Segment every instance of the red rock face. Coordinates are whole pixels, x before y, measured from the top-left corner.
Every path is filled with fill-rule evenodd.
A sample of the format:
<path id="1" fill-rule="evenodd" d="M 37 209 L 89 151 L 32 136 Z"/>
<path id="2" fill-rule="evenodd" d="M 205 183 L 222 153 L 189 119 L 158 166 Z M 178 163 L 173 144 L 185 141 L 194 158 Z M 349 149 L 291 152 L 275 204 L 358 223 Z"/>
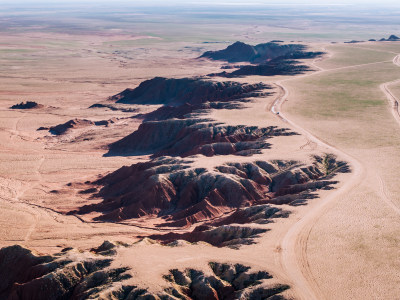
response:
<path id="1" fill-rule="evenodd" d="M 110 145 L 108 155 L 134 155 L 149 154 L 153 153 L 153 157 L 157 157 L 165 155 L 185 157 L 193 155 L 200 154 L 207 156 L 236 154 L 237 155 L 248 155 L 259 153 L 261 149 L 267 149 L 271 145 L 265 141 L 274 136 L 291 135 L 296 134 L 285 129 L 280 129 L 274 126 L 263 128 L 244 126 L 227 126 L 200 119 L 185 119 L 183 120 L 173 119 L 163 121 L 145 122 L 140 125 L 138 130 L 119 141 Z"/>
<path id="2" fill-rule="evenodd" d="M 145 114 L 140 114 L 135 117 L 141 118 L 145 121 L 158 121 L 170 119 L 188 119 L 207 113 L 211 109 L 240 109 L 243 102 L 249 102 L 246 100 L 239 100 L 241 101 L 221 102 L 208 102 L 197 105 L 193 105 L 189 103 L 185 103 L 181 105 L 177 106 L 163 106 L 156 110 L 152 112 Z"/>
<path id="3" fill-rule="evenodd" d="M 125 273 L 128 268 L 110 269 L 108 268 L 112 260 L 107 255 L 110 253 L 98 251 L 99 256 L 95 256 L 89 253 L 80 253 L 72 249 L 68 249 L 53 256 L 42 256 L 33 254 L 31 251 L 20 246 L 13 246 L 0 249 L 0 277 L 2 280 L 0 284 L 0 299 L 87 299 L 88 296 L 95 296 L 96 293 L 107 290 L 113 282 L 121 281 L 130 277 L 130 275 Z M 111 251 L 112 245 L 106 249 Z"/>
<path id="4" fill-rule="evenodd" d="M 244 84 L 236 82 L 220 82 L 191 78 L 174 79 L 170 78 L 154 77 L 156 78 L 142 82 L 136 89 L 127 89 L 122 92 L 111 97 L 109 99 L 120 103 L 139 104 L 160 104 L 178 106 L 188 102 L 192 105 L 196 105 L 208 102 L 224 102 L 251 97 L 255 97 L 260 95 L 264 89 L 269 89 L 270 87 L 262 83 L 254 84 Z"/>
<path id="5" fill-rule="evenodd" d="M 171 232 L 163 235 L 152 235 L 148 237 L 157 240 L 166 245 L 170 244 L 177 240 L 184 240 L 193 243 L 201 241 L 206 242 L 217 247 L 228 247 L 236 249 L 240 247 L 240 246 L 253 244 L 255 238 L 260 237 L 258 236 L 268 230 L 265 229 L 237 226 L 224 225 L 219 227 L 205 226 L 198 226 L 191 232 L 181 233 L 175 233 Z"/>
<path id="6" fill-rule="evenodd" d="M 153 293 L 140 286 L 133 286 L 125 283 L 127 279 L 132 277 L 127 267 L 112 268 L 110 266 L 121 247 L 129 246 L 105 241 L 100 247 L 93 249 L 89 252 L 81 252 L 71 248 L 67 248 L 51 256 L 35 255 L 29 250 L 20 246 L 13 246 L 0 249 L 0 298 L 9 300 L 20 299 L 164 299 L 171 300 L 179 298 L 186 299 L 264 299 L 268 296 L 279 294 L 279 299 L 284 299 L 280 294 L 290 287 L 286 285 L 277 284 L 271 275 L 265 271 L 255 271 L 250 268 L 240 264 L 229 264 L 214 262 L 209 263 L 211 275 L 206 276 L 203 272 L 193 269 L 188 269 L 181 271 L 175 269 L 163 276 L 167 288 Z"/>
<path id="7" fill-rule="evenodd" d="M 181 299 L 207 299 L 211 300 L 230 299 L 287 299 L 280 295 L 283 291 L 287 290 L 290 286 L 279 284 L 267 284 L 268 280 L 272 278 L 270 274 L 264 271 L 260 271 L 256 272 L 251 270 L 251 268 L 240 264 L 227 264 L 214 262 L 210 262 L 209 265 L 213 275 L 207 275 L 200 271 L 192 269 L 187 269 L 183 271 L 176 269 L 170 270 L 170 273 L 165 276 L 166 280 L 172 283 L 174 287 L 166 290 L 167 293 Z"/>
<path id="8" fill-rule="evenodd" d="M 282 161 L 226 164 L 211 170 L 199 168 L 191 168 L 185 161 L 162 157 L 148 162 L 135 164 L 129 167 L 124 167 L 104 177 L 94 184 L 104 186 L 96 196 L 104 199 L 102 203 L 82 207 L 77 213 L 82 214 L 94 211 L 103 213 L 97 220 L 117 221 L 145 216 L 152 216 L 163 219 L 166 226 L 188 226 L 196 223 L 218 218 L 239 209 L 259 204 L 274 203 L 291 203 L 308 197 L 310 190 L 315 190 L 321 188 L 327 188 L 336 182 L 326 180 L 338 172 L 347 172 L 347 165 L 332 158 L 331 166 L 327 169 L 324 158 L 308 166 L 302 166 L 293 161 Z M 330 175 L 326 172 L 330 169 L 334 170 Z M 251 219 L 250 215 L 246 217 Z"/>

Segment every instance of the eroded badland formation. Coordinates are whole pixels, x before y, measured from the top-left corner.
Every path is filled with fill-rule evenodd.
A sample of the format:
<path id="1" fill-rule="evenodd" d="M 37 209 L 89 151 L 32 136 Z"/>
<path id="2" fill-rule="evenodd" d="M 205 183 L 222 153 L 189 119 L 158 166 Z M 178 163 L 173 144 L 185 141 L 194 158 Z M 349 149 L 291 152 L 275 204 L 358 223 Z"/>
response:
<path id="1" fill-rule="evenodd" d="M 358 226 L 344 217 L 347 212 L 367 217 L 366 208 L 340 208 L 344 200 L 359 205 L 376 190 L 367 190 L 376 183 L 368 170 L 375 164 L 386 164 L 378 152 L 367 153 L 366 147 L 357 140 L 363 133 L 346 140 L 329 118 L 328 112 L 318 124 L 310 122 L 311 101 L 317 88 L 309 87 L 310 99 L 301 104 L 306 89 L 314 83 L 323 84 L 323 75 L 383 63 L 393 76 L 384 81 L 396 86 L 399 46 L 396 38 L 359 44 L 359 55 L 351 52 L 353 45 L 286 42 L 211 44 L 198 49 L 180 45 L 173 49 L 147 45 L 137 48 L 132 52 L 121 50 L 99 50 L 101 43 L 111 44 L 128 37 L 110 35 L 101 37 L 87 32 L 85 41 L 62 54 L 54 52 L 50 45 L 35 46 L 34 37 L 23 36 L 34 54 L 28 51 L 21 58 L 48 57 L 41 71 L 32 62 L 20 63 L 2 58 L 10 76 L 1 75 L 1 156 L 0 299 L 365 299 L 366 294 L 374 295 L 372 299 L 394 299 L 400 285 L 398 262 L 388 258 L 381 270 L 376 269 L 376 260 L 382 255 L 361 236 L 346 227 Z M 394 250 L 393 256 L 398 255 L 399 207 L 391 183 L 381 176 L 382 186 L 376 189 L 386 200 L 375 206 L 383 227 L 392 226 L 390 230 L 383 230 Z M 396 122 L 398 90 L 382 84 L 382 109 Z M 354 268 L 338 259 L 347 251 L 334 239 L 351 240 L 350 255 L 367 255 L 371 264 L 354 260 Z M 370 279 L 382 272 L 386 273 L 367 289 L 354 277 L 354 288 L 337 277 L 365 276 Z M 76 51 L 77 55 L 68 57 L 61 75 L 58 56 Z M 5 47 L 14 48 L 15 37 L 2 32 Z M 343 119 L 342 126 L 356 130 L 362 125 Z M 381 147 L 394 153 L 398 144 Z M 320 90 L 327 93 L 342 80 Z M 67 41 L 74 36 L 54 35 L 61 40 Z M 359 56 L 359 62 L 352 63 L 352 55 Z M 384 102 L 391 100 L 393 108 Z"/>

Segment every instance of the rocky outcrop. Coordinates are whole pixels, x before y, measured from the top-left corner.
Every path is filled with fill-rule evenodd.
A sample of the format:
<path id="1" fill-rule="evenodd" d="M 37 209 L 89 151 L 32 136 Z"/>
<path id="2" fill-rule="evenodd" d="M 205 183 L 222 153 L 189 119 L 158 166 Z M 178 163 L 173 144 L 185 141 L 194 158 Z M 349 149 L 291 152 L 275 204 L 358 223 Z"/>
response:
<path id="1" fill-rule="evenodd" d="M 136 115 L 135 117 L 143 119 L 145 121 L 158 121 L 172 119 L 183 119 L 196 117 L 201 115 L 211 109 L 238 109 L 242 107 L 242 103 L 247 101 L 243 99 L 239 101 L 223 102 L 208 102 L 196 105 L 194 105 L 187 103 L 177 106 L 163 106 L 149 113 Z"/>
<path id="2" fill-rule="evenodd" d="M 278 284 L 271 280 L 272 276 L 268 272 L 262 271 L 251 271 L 251 268 L 240 264 L 231 264 L 212 262 L 209 265 L 212 271 L 212 275 L 207 275 L 200 271 L 193 269 L 187 269 L 183 271 L 176 269 L 170 270 L 170 273 L 164 277 L 168 281 L 174 286 L 165 291 L 175 297 L 181 299 L 207 299 L 211 300 L 230 299 L 286 299 L 281 293 L 290 288 L 288 285 Z"/>
<path id="3" fill-rule="evenodd" d="M 97 121 L 93 121 L 85 119 L 73 119 L 66 122 L 65 123 L 54 126 L 48 127 L 41 127 L 37 129 L 40 130 L 48 130 L 51 134 L 56 135 L 62 135 L 67 133 L 74 129 L 84 128 L 90 126 L 94 125 L 99 126 L 108 126 L 114 123 L 118 120 L 115 118 L 111 118 L 113 119 Z"/>
<path id="4" fill-rule="evenodd" d="M 131 112 L 136 112 L 140 111 L 136 108 L 129 107 L 125 105 L 121 104 L 109 104 L 97 103 L 90 106 L 89 109 L 96 108 L 105 108 L 110 110 L 113 111 Z"/>
<path id="5" fill-rule="evenodd" d="M 97 255 L 88 252 L 82 253 L 70 248 L 66 248 L 61 252 L 51 256 L 45 256 L 34 254 L 29 250 L 17 245 L 0 249 L 0 277 L 2 280 L 0 283 L 0 299 L 79 299 L 98 298 L 106 294 L 122 295 L 128 291 L 132 291 L 135 287 L 125 287 L 120 283 L 132 276 L 128 272 L 128 268 L 123 267 L 114 269 L 109 267 L 112 261 L 112 259 L 103 255 L 100 250 Z"/>
<path id="6" fill-rule="evenodd" d="M 152 235 L 148 237 L 157 240 L 164 244 L 170 244 L 177 240 L 184 240 L 188 242 L 194 243 L 202 241 L 217 247 L 230 247 L 236 249 L 243 245 L 249 245 L 254 243 L 254 239 L 258 237 L 262 233 L 266 232 L 266 229 L 256 228 L 241 226 L 224 225 L 217 227 L 206 226 L 202 225 L 195 228 L 192 232 L 182 233 L 173 233 L 173 232 L 163 235 Z"/>
<path id="7" fill-rule="evenodd" d="M 73 119 L 61 124 L 54 126 L 48 128 L 49 132 L 55 135 L 62 135 L 73 129 L 76 129 L 94 125 L 94 122 L 91 121 L 86 119 Z M 46 128 L 39 128 L 39 130 L 48 129 Z"/>
<path id="8" fill-rule="evenodd" d="M 385 38 L 380 39 L 380 41 L 400 41 L 400 38 L 398 36 L 394 35 L 390 35 L 389 38 L 385 39 Z"/>
<path id="9" fill-rule="evenodd" d="M 398 36 L 394 35 L 390 35 L 388 39 L 386 40 L 391 41 L 399 41 L 400 39 Z"/>
<path id="10" fill-rule="evenodd" d="M 226 49 L 215 51 L 207 51 L 199 57 L 204 58 L 209 58 L 215 60 L 222 60 L 230 62 L 245 62 L 243 61 L 252 62 L 256 58 L 257 54 L 257 50 L 252 46 L 238 41 L 233 44 L 228 46 Z"/>
<path id="11" fill-rule="evenodd" d="M 141 118 L 145 121 L 156 121 L 172 119 L 176 118 L 177 119 L 184 119 L 188 117 L 196 111 L 201 109 L 202 105 L 193 105 L 189 103 L 185 103 L 178 106 L 163 106 L 149 113 L 145 114 L 140 114 L 135 117 Z"/>
<path id="12" fill-rule="evenodd" d="M 290 287 L 277 283 L 267 271 L 254 271 L 244 265 L 213 262 L 209 263 L 210 271 L 213 275 L 209 276 L 200 271 L 192 269 L 187 269 L 183 272 L 176 269 L 170 271 L 164 278 L 169 284 L 168 288 L 152 293 L 141 287 L 125 284 L 126 280 L 132 277 L 129 267 L 123 266 L 116 268 L 110 267 L 117 254 L 119 247 L 126 247 L 118 244 L 106 241 L 99 247 L 89 252 L 83 252 L 70 248 L 66 248 L 60 252 L 53 255 L 41 255 L 35 254 L 30 250 L 17 245 L 0 249 L 0 298 L 9 300 L 18 299 L 72 299 L 76 300 L 91 299 L 116 299 L 120 300 L 137 299 L 161 299 L 165 300 L 184 299 L 284 299 L 281 293 Z M 280 298 L 267 298 L 275 294 Z"/>
<path id="13" fill-rule="evenodd" d="M 264 89 L 271 88 L 263 83 L 253 84 L 244 84 L 230 81 L 226 82 L 221 82 L 192 78 L 186 78 L 176 79 L 170 78 L 157 77 L 142 82 L 137 88 L 133 89 L 128 88 L 122 92 L 111 97 L 109 99 L 118 103 L 141 104 L 161 104 L 174 106 L 178 106 L 187 103 L 194 105 L 201 104 L 207 102 L 226 102 L 251 97 L 256 97 L 260 95 Z"/>
<path id="14" fill-rule="evenodd" d="M 350 41 L 346 41 L 343 43 L 351 44 L 362 43 L 366 41 L 352 40 Z"/>
<path id="15" fill-rule="evenodd" d="M 37 109 L 45 107 L 41 104 L 36 103 L 38 102 L 30 101 L 25 101 L 27 102 L 22 102 L 18 104 L 16 104 L 10 107 L 12 109 Z"/>
<path id="16" fill-rule="evenodd" d="M 216 76 L 230 78 L 241 77 L 251 75 L 265 76 L 286 75 L 293 75 L 302 74 L 307 71 L 312 71 L 309 67 L 301 64 L 294 59 L 309 59 L 321 56 L 324 52 L 313 52 L 305 51 L 307 47 L 299 44 L 290 44 L 282 45 L 272 42 L 253 46 L 240 42 L 236 42 L 225 49 L 217 51 L 209 51 L 204 53 L 201 57 L 216 60 L 223 60 L 231 63 L 240 62 L 248 62 L 253 64 L 251 65 L 234 66 L 237 70 L 230 72 L 225 71 L 218 73 L 209 74 L 208 76 L 214 77 Z M 231 68 L 232 66 L 225 66 L 223 69 Z"/>
<path id="17" fill-rule="evenodd" d="M 132 155 L 153 154 L 153 158 L 165 155 L 185 157 L 192 155 L 201 154 L 207 156 L 235 154 L 238 155 L 250 155 L 256 153 L 260 153 L 260 150 L 268 148 L 270 144 L 265 141 L 274 136 L 291 135 L 295 134 L 285 129 L 280 129 L 275 126 L 262 128 L 238 125 L 239 126 L 231 126 L 223 125 L 203 119 L 167 119 L 169 120 L 146 122 L 142 123 L 136 131 L 122 139 L 110 145 L 108 155 Z"/>
<path id="18" fill-rule="evenodd" d="M 208 76 L 214 77 L 216 76 L 230 78 L 240 77 L 252 75 L 265 76 L 288 75 L 292 76 L 295 75 L 302 74 L 308 71 L 311 71 L 312 69 L 305 65 L 299 64 L 299 62 L 290 60 L 274 60 L 272 61 L 257 65 L 251 65 L 239 66 L 239 69 L 232 72 L 222 71 L 224 72 L 208 74 Z"/>
<path id="19" fill-rule="evenodd" d="M 238 41 L 225 49 L 216 51 L 206 51 L 200 58 L 208 58 L 214 60 L 223 60 L 231 63 L 240 62 L 248 62 L 258 64 L 267 62 L 272 60 L 293 59 L 299 59 L 314 58 L 323 54 L 320 52 L 309 52 L 305 51 L 307 47 L 299 44 L 290 44 L 282 45 L 271 42 L 252 46 Z"/>
<path id="20" fill-rule="evenodd" d="M 234 224 L 248 224 L 250 223 L 265 224 L 272 222 L 277 218 L 288 218 L 289 212 L 268 204 L 254 206 L 237 208 L 233 213 L 226 214 L 216 219 L 209 220 L 194 228 L 192 231 L 183 233 L 170 232 L 166 234 L 158 234 L 150 235 L 149 238 L 156 240 L 163 244 L 171 245 L 177 241 L 182 240 L 193 243 L 202 241 L 217 247 L 228 247 L 236 249 L 243 245 L 253 244 L 260 234 L 268 230 L 261 228 L 256 228 L 244 226 L 231 225 Z M 175 222 L 171 222 L 160 226 L 176 227 L 188 225 L 182 219 Z"/>
<path id="21" fill-rule="evenodd" d="M 289 204 L 318 189 L 329 188 L 336 182 L 328 180 L 338 172 L 348 172 L 348 166 L 343 162 L 337 161 L 333 155 L 327 155 L 323 157 L 316 157 L 311 165 L 303 166 L 293 161 L 256 161 L 252 163 L 237 163 L 227 164 L 211 169 L 190 167 L 190 162 L 165 157 L 161 157 L 145 163 L 138 163 L 128 167 L 123 167 L 93 183 L 102 187 L 95 197 L 100 197 L 104 200 L 98 204 L 87 205 L 72 213 L 84 214 L 95 211 L 103 214 L 95 220 L 118 221 L 145 216 L 152 216 L 163 219 L 166 224 L 182 227 L 220 217 L 237 209 L 255 205 L 271 203 L 278 204 Z"/>

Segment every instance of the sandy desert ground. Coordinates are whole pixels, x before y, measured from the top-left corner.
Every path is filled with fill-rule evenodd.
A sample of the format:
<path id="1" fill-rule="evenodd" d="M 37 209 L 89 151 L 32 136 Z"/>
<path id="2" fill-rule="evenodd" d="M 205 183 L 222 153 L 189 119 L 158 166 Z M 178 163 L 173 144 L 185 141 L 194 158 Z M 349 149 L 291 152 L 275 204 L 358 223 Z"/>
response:
<path id="1" fill-rule="evenodd" d="M 400 120 L 397 102 L 400 96 L 400 42 L 371 42 L 352 44 L 332 43 L 317 41 L 304 43 L 312 51 L 323 51 L 321 58 L 300 60 L 313 70 L 296 76 L 247 76 L 243 78 L 212 78 L 218 81 L 232 80 L 240 83 L 257 84 L 261 82 L 270 86 L 265 95 L 253 97 L 239 109 L 211 109 L 201 116 L 222 124 L 284 128 L 297 135 L 278 135 L 268 138 L 269 147 L 252 156 L 222 155 L 206 156 L 199 154 L 185 158 L 190 168 L 212 170 L 229 163 L 248 164 L 256 160 L 271 162 L 295 161 L 305 167 L 313 164 L 313 155 L 334 154 L 337 160 L 346 162 L 352 172 L 339 172 L 331 179 L 336 182 L 327 188 L 312 188 L 313 196 L 294 203 L 268 203 L 272 207 L 291 214 L 261 223 L 236 224 L 233 220 L 227 228 L 260 230 L 258 235 L 234 237 L 242 242 L 234 247 L 216 246 L 204 241 L 194 242 L 180 241 L 167 245 L 162 244 L 162 239 L 148 238 L 168 233 L 183 234 L 190 232 L 198 225 L 206 225 L 210 218 L 179 228 L 163 227 L 159 218 L 152 215 L 136 218 L 98 221 L 99 211 L 82 214 L 75 211 L 85 205 L 101 203 L 101 199 L 83 191 L 91 187 L 90 183 L 122 167 L 150 161 L 150 155 L 107 155 L 109 145 L 139 129 L 142 119 L 133 117 L 153 111 L 162 105 L 116 104 L 106 99 L 128 88 L 135 88 L 142 82 L 157 76 L 174 78 L 193 77 L 219 72 L 223 62 L 196 58 L 206 50 L 222 49 L 228 45 L 180 42 L 160 43 L 151 35 L 91 34 L 79 35 L 43 32 L 15 34 L 0 32 L 0 248 L 19 244 L 39 255 L 66 255 L 70 261 L 94 261 L 103 255 L 101 250 L 93 250 L 105 241 L 116 242 L 107 271 L 126 267 L 127 277 L 108 284 L 96 297 L 111 298 L 110 289 L 115 293 L 129 286 L 145 290 L 148 295 L 155 295 L 173 287 L 179 291 L 185 290 L 174 270 L 196 270 L 205 276 L 221 276 L 224 286 L 230 281 L 215 272 L 212 262 L 241 265 L 270 274 L 250 282 L 241 299 L 257 290 L 260 281 L 269 295 L 258 298 L 283 299 L 396 299 L 400 296 L 400 199 L 398 195 Z M 81 126 L 59 136 L 37 128 L 54 126 L 75 119 L 87 119 L 94 122 L 108 121 L 107 126 Z M 21 101 L 35 101 L 43 106 L 33 109 L 9 109 Z M 117 108 L 88 108 L 97 103 Z M 231 214 L 233 210 L 216 217 L 215 222 Z M 8 295 L 2 290 L 0 296 L 6 299 Z"/>

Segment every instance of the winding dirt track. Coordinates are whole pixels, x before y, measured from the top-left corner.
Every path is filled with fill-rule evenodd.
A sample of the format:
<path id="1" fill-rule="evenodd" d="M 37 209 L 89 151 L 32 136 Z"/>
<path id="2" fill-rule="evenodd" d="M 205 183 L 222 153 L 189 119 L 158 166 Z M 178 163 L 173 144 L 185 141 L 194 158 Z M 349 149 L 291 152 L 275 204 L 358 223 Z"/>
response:
<path id="1" fill-rule="evenodd" d="M 319 300 L 326 299 L 319 287 L 311 272 L 307 257 L 307 246 L 310 233 L 314 225 L 321 216 L 330 208 L 329 204 L 331 204 L 362 182 L 366 174 L 365 169 L 361 163 L 354 157 L 325 142 L 289 119 L 282 113 L 281 108 L 282 104 L 288 100 L 289 92 L 281 83 L 287 80 L 282 80 L 275 83 L 281 90 L 280 96 L 276 99 L 271 108 L 271 112 L 275 114 L 283 121 L 288 123 L 297 131 L 305 136 L 309 142 L 313 143 L 336 154 L 350 163 L 352 170 L 352 176 L 344 185 L 334 192 L 319 201 L 317 205 L 291 227 L 277 246 L 281 248 L 280 254 L 280 264 L 292 282 L 295 293 L 300 299 L 309 300 L 314 299 Z M 380 85 L 382 90 L 393 105 L 393 115 L 400 126 L 400 114 L 398 108 L 399 100 L 388 90 L 388 85 L 400 82 L 400 79 Z M 387 62 L 385 61 L 352 66 L 343 67 L 325 70 L 315 65 L 316 59 L 312 64 L 318 71 L 296 77 L 296 79 L 331 71 L 334 71 Z M 395 205 L 387 195 L 383 181 L 380 178 L 380 188 L 382 192 L 382 199 L 395 211 L 400 215 L 400 208 Z M 393 59 L 393 63 L 400 66 L 400 54 Z"/>
<path id="2" fill-rule="evenodd" d="M 399 103 L 399 99 L 390 91 L 389 86 L 398 83 L 400 83 L 400 79 L 382 84 L 381 83 L 380 88 L 384 93 L 392 106 L 393 109 L 391 110 L 394 117 L 400 127 L 400 120 Z M 397 55 L 393 60 L 394 64 L 400 67 L 400 55 Z"/>

